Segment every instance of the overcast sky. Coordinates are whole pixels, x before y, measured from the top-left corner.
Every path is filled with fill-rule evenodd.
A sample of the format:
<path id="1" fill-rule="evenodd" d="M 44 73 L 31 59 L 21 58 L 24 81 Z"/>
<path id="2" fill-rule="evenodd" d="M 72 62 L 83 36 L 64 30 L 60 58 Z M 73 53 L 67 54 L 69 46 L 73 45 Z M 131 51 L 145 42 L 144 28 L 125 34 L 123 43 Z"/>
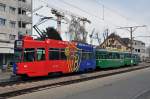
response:
<path id="1" fill-rule="evenodd" d="M 115 28 L 120 27 L 128 26 L 141 25 L 147 25 L 147 27 L 145 28 L 138 28 L 133 34 L 133 35 L 137 40 L 141 40 L 147 44 L 145 45 L 150 45 L 150 38 L 145 38 L 135 37 L 138 36 L 150 36 L 150 28 L 149 30 L 150 24 L 150 8 L 149 3 L 150 5 L 150 0 L 33 0 L 33 10 L 41 5 L 49 4 L 50 6 L 54 6 L 61 9 L 67 10 L 73 13 L 83 17 L 87 17 L 88 19 L 92 21 L 92 23 L 91 24 L 87 24 L 87 30 L 88 30 L 90 34 L 93 28 L 96 28 L 96 31 L 100 33 L 100 37 L 102 38 L 102 31 L 103 33 L 104 29 L 109 28 L 111 32 L 112 32 L 116 31 L 118 35 L 119 35 L 122 37 L 130 37 L 130 33 L 126 30 L 119 30 Z M 36 12 L 37 13 L 47 16 L 52 16 L 50 13 L 50 9 L 46 7 L 43 8 Z M 52 21 L 47 21 L 46 23 L 38 27 L 41 29 L 45 29 L 47 26 L 51 26 L 56 27 L 56 22 Z M 65 41 L 68 38 L 66 37 L 64 32 L 68 30 L 66 30 L 67 25 L 63 24 L 65 25 L 62 25 L 62 35 Z M 39 17 L 37 16 L 33 16 L 33 24 L 35 24 L 39 19 Z M 104 6 L 104 16 L 103 13 L 103 4 Z M 40 1 L 44 1 L 47 3 L 42 2 Z M 104 17 L 104 21 L 103 19 Z"/>

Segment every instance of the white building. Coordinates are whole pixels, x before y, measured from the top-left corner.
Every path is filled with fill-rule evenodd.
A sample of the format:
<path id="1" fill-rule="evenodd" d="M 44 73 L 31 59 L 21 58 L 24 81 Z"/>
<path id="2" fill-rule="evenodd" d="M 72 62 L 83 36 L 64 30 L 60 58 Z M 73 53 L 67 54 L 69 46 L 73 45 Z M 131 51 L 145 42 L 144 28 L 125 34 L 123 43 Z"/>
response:
<path id="1" fill-rule="evenodd" d="M 133 48 L 133 53 L 138 54 L 143 62 L 144 59 L 145 61 L 146 56 L 147 58 L 146 51 L 145 43 L 141 41 L 135 40 L 133 40 L 133 46 L 134 50 Z"/>
<path id="2" fill-rule="evenodd" d="M 14 50 L 14 41 L 19 38 L 19 36 L 24 34 L 27 33 L 31 34 L 32 19 L 31 14 L 32 7 L 31 4 L 31 0 L 0 0 L 0 69 L 3 64 L 7 64 L 13 56 Z"/>

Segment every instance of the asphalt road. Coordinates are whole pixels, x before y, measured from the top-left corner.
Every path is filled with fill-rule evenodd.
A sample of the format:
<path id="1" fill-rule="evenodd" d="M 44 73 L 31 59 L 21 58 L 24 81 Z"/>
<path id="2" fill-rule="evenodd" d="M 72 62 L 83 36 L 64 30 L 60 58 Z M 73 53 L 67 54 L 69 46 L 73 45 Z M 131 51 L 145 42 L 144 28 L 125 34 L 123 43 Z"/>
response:
<path id="1" fill-rule="evenodd" d="M 29 94 L 25 94 L 20 96 L 13 97 L 10 99 L 150 99 L 150 68 L 146 68 L 148 69 L 144 69 L 130 72 L 116 75 L 111 76 L 93 80 L 83 82 L 69 85 L 63 86 L 59 86 L 55 88 L 46 89 L 41 91 L 34 92 Z"/>

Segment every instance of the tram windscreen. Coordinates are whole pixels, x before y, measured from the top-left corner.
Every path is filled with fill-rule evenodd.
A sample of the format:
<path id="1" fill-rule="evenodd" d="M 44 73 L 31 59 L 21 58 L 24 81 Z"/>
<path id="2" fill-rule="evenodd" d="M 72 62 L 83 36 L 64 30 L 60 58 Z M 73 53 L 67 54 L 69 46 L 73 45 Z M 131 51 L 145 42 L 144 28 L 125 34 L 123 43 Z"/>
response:
<path id="1" fill-rule="evenodd" d="M 14 52 L 14 61 L 17 62 L 21 62 L 22 60 L 22 49 L 15 49 Z"/>

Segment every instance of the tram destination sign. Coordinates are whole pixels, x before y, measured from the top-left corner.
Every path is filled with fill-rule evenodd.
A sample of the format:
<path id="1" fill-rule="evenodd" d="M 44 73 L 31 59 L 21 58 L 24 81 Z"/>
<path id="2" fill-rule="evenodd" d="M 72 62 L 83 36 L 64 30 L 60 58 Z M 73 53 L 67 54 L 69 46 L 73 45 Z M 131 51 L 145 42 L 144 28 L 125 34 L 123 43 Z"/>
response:
<path id="1" fill-rule="evenodd" d="M 16 40 L 15 43 L 15 47 L 18 48 L 22 48 L 23 42 L 20 40 Z"/>

